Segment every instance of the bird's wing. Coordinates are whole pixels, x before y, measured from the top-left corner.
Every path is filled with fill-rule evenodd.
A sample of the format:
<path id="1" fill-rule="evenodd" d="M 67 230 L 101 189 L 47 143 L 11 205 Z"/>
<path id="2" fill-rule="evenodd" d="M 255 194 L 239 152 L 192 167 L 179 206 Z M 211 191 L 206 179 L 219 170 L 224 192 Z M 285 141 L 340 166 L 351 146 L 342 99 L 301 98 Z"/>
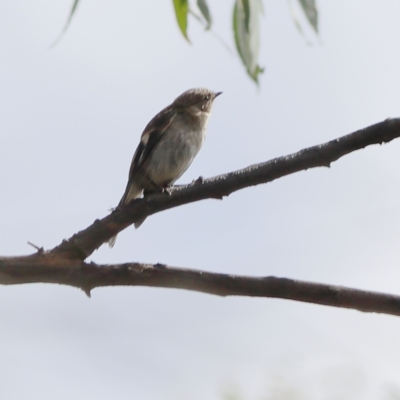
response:
<path id="1" fill-rule="evenodd" d="M 134 154 L 129 173 L 129 182 L 131 182 L 140 171 L 140 170 L 152 152 L 154 148 L 163 135 L 168 129 L 172 123 L 177 113 L 176 111 L 169 107 L 167 107 L 155 116 L 148 124 L 143 131 L 140 142 Z"/>

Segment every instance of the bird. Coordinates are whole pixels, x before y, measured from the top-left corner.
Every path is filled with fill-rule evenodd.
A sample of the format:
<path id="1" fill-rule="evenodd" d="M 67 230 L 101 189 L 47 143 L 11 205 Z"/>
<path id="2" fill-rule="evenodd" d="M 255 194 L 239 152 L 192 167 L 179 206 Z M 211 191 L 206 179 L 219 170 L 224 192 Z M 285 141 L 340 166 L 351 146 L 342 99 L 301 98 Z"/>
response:
<path id="1" fill-rule="evenodd" d="M 128 182 L 124 193 L 116 209 L 128 204 L 133 200 L 152 193 L 166 190 L 178 180 L 189 167 L 200 150 L 206 138 L 207 126 L 215 98 L 222 93 L 203 88 L 195 88 L 185 91 L 180 95 L 168 106 L 155 115 L 145 128 L 143 132 L 138 146 L 133 156 L 129 172 Z M 110 247 L 114 246 L 116 239 L 116 235 L 108 241 Z M 145 218 L 134 223 L 135 228 L 139 228 Z"/>

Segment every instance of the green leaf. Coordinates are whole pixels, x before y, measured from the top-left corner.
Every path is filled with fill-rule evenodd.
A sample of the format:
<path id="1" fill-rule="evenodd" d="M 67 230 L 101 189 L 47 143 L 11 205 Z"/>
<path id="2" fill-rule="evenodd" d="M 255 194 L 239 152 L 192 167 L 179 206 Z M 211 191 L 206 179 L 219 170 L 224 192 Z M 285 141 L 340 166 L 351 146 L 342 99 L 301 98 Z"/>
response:
<path id="1" fill-rule="evenodd" d="M 245 23 L 245 27 L 247 32 L 249 32 L 250 28 L 250 7 L 249 0 L 242 0 L 243 8 Z"/>
<path id="2" fill-rule="evenodd" d="M 261 0 L 236 0 L 235 2 L 233 16 L 233 28 L 236 48 L 249 76 L 258 84 L 258 75 L 264 71 L 258 64 L 258 58 L 260 43 L 260 28 L 259 19 L 262 12 L 262 7 Z"/>
<path id="3" fill-rule="evenodd" d="M 296 27 L 301 35 L 305 38 L 305 36 L 300 22 L 300 18 L 298 12 L 298 11 L 294 4 L 291 0 L 288 0 L 289 6 L 290 11 L 291 15 Z"/>
<path id="4" fill-rule="evenodd" d="M 310 24 L 313 28 L 318 35 L 318 12 L 315 0 L 299 0 L 301 6 Z"/>
<path id="5" fill-rule="evenodd" d="M 69 16 L 65 25 L 58 37 L 51 46 L 52 47 L 56 45 L 61 39 L 63 35 L 64 35 L 70 24 L 73 16 L 75 14 L 79 1 L 80 0 L 74 0 L 74 1 L 71 8 Z"/>
<path id="6" fill-rule="evenodd" d="M 187 19 L 189 8 L 188 4 L 188 0 L 173 0 L 174 7 L 177 20 L 179 28 L 180 28 L 181 32 L 187 41 L 190 42 L 190 41 L 187 35 Z"/>
<path id="7" fill-rule="evenodd" d="M 197 5 L 201 13 L 207 24 L 206 29 L 207 30 L 209 30 L 211 27 L 212 23 L 212 19 L 211 14 L 208 7 L 206 0 L 197 0 Z"/>

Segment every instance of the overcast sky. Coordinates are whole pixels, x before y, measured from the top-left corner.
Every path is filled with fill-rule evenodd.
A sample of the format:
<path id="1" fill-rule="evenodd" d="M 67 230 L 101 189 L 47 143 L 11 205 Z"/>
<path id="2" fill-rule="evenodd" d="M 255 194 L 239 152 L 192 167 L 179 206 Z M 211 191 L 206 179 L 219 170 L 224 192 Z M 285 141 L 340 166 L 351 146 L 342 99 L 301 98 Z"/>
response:
<path id="1" fill-rule="evenodd" d="M 0 255 L 19 255 L 32 253 L 27 240 L 48 249 L 107 214 L 109 209 L 117 204 L 125 188 L 130 162 L 143 128 L 153 116 L 186 89 L 203 86 L 224 93 L 216 100 L 205 146 L 180 182 L 221 174 L 332 139 L 399 114 L 400 100 L 400 1 L 320 1 L 320 35 L 318 39 L 306 25 L 304 39 L 294 27 L 287 1 L 265 0 L 262 26 L 260 64 L 266 67 L 258 89 L 246 76 L 240 61 L 192 19 L 189 23 L 190 46 L 177 29 L 171 1 L 82 0 L 68 31 L 57 46 L 50 48 L 66 21 L 73 0 L 14 0 L 3 4 L 0 20 L 1 71 L 0 80 Z M 125 287 L 95 289 L 90 300 L 78 289 L 53 285 L 0 286 L 0 399 L 169 399 L 217 400 L 234 391 L 243 400 L 275 399 L 278 394 L 295 399 L 400 399 L 400 318 L 274 299 L 224 298 L 178 290 Z M 238 192 L 221 201 L 209 200 L 150 216 L 138 231 L 131 227 L 120 234 L 113 250 L 104 246 L 89 259 L 99 263 L 142 261 L 227 273 L 260 276 L 272 275 L 399 294 L 400 290 L 400 140 L 353 153 L 326 168 L 297 173 L 274 182 Z M 232 1 L 209 1 L 214 16 L 216 32 L 233 48 L 231 26 Z"/>

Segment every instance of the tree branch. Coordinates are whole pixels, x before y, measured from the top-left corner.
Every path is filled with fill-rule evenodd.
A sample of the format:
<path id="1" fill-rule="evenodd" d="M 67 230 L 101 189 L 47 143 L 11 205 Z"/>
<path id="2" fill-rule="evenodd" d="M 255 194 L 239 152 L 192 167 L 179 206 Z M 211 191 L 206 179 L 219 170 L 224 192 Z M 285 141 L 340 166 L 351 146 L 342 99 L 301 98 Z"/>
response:
<path id="1" fill-rule="evenodd" d="M 329 167 L 332 162 L 347 154 L 373 144 L 381 144 L 392 140 L 400 136 L 400 119 L 389 119 L 379 123 L 323 144 L 307 148 L 293 154 L 277 158 L 236 171 L 205 180 L 200 179 L 187 186 L 173 188 L 171 194 L 155 194 L 133 201 L 128 205 L 113 212 L 108 216 L 100 220 L 96 220 L 92 225 L 76 234 L 53 249 L 51 253 L 55 255 L 83 260 L 91 254 L 104 243 L 121 231 L 135 222 L 158 212 L 186 204 L 206 199 L 220 199 L 234 192 L 244 188 L 268 182 L 299 171 L 317 167 Z"/>
<path id="2" fill-rule="evenodd" d="M 88 264 L 77 260 L 65 260 L 56 259 L 50 255 L 38 254 L 32 256 L 15 258 L 0 258 L 0 284 L 16 284 L 42 282 L 64 284 L 80 288 L 90 296 L 90 291 L 97 287 L 124 285 L 157 287 L 183 289 L 221 296 L 243 296 L 277 298 L 337 307 L 354 309 L 365 312 L 373 312 L 400 316 L 400 296 L 379 293 L 359 290 L 337 286 L 313 283 L 277 277 L 253 277 L 222 274 L 196 270 L 169 267 L 159 264 L 154 265 L 135 263 L 130 263 L 115 265 L 99 265 L 92 263 Z"/>
<path id="3" fill-rule="evenodd" d="M 80 288 L 90 295 L 90 291 L 95 287 L 121 285 L 146 286 L 184 289 L 223 296 L 247 296 L 280 298 L 331 306 L 356 309 L 361 311 L 400 315 L 400 297 L 392 295 L 274 277 L 251 277 L 220 274 L 202 271 L 167 267 L 160 264 L 153 265 L 134 263 L 118 265 L 98 265 L 82 261 L 104 242 L 137 220 L 167 209 L 196 201 L 211 198 L 222 198 L 237 190 L 262 183 L 266 183 L 301 170 L 322 166 L 327 166 L 344 155 L 372 144 L 388 142 L 400 136 L 400 119 L 390 119 L 327 143 L 302 150 L 297 153 L 206 180 L 200 179 L 184 187 L 175 187 L 171 195 L 163 194 L 156 194 L 131 202 L 128 206 L 116 210 L 101 220 L 97 220 L 85 230 L 79 232 L 50 251 L 34 246 L 38 250 L 36 254 L 23 257 L 0 257 L 0 284 L 16 284 L 40 282 L 64 284 Z"/>

